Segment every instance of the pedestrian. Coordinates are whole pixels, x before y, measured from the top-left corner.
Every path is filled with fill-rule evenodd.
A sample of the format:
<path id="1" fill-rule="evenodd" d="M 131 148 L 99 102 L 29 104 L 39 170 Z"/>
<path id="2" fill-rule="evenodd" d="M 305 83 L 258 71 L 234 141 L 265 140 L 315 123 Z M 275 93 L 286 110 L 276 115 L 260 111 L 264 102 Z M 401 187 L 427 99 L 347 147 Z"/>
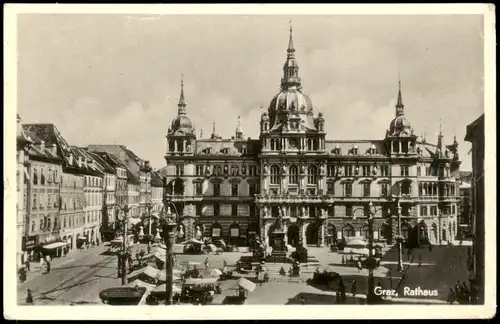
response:
<path id="1" fill-rule="evenodd" d="M 269 276 L 267 272 L 265 272 L 264 277 L 264 282 L 267 283 L 269 282 Z"/>
<path id="2" fill-rule="evenodd" d="M 27 261 L 26 259 L 25 264 L 27 271 L 30 271 L 30 263 L 28 259 Z"/>
<path id="3" fill-rule="evenodd" d="M 51 264 L 48 260 L 46 263 L 47 263 L 47 273 L 50 273 L 51 268 Z"/>
<path id="4" fill-rule="evenodd" d="M 30 304 L 33 305 L 34 303 L 32 293 L 30 289 L 28 287 L 27 291 L 26 300 L 26 304 Z"/>
<path id="5" fill-rule="evenodd" d="M 454 303 L 455 299 L 455 294 L 452 288 L 449 288 L 449 291 L 447 301 L 448 301 L 450 305 Z"/>
<path id="6" fill-rule="evenodd" d="M 356 281 L 354 280 L 352 280 L 351 290 L 351 294 L 352 294 L 354 298 L 356 295 L 357 290 L 356 285 Z"/>
<path id="7" fill-rule="evenodd" d="M 336 303 L 339 304 L 340 304 L 340 291 L 336 291 Z"/>
<path id="8" fill-rule="evenodd" d="M 429 252 L 432 252 L 432 248 L 434 248 L 431 246 L 433 245 L 429 243 Z"/>
<path id="9" fill-rule="evenodd" d="M 305 305 L 305 299 L 303 295 L 302 297 L 301 295 L 300 300 L 301 305 Z"/>
<path id="10" fill-rule="evenodd" d="M 207 257 L 204 262 L 204 264 L 206 268 L 207 270 L 209 266 L 209 261 Z"/>
<path id="11" fill-rule="evenodd" d="M 96 240 L 97 246 L 101 245 L 100 244 L 100 241 L 98 237 Z"/>
<path id="12" fill-rule="evenodd" d="M 357 263 L 358 272 L 360 272 L 362 269 L 362 265 L 360 260 L 358 260 Z"/>

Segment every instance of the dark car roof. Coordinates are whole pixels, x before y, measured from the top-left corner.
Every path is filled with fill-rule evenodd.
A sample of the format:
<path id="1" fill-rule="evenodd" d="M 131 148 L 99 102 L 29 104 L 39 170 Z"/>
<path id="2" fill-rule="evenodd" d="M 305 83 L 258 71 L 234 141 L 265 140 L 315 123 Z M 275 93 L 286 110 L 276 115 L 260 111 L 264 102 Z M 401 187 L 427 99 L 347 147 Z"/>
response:
<path id="1" fill-rule="evenodd" d="M 137 287 L 139 288 L 131 287 L 118 287 L 114 288 L 109 288 L 104 290 L 99 293 L 99 297 L 102 299 L 127 299 L 136 298 L 140 299 L 146 291 L 146 287 Z"/>

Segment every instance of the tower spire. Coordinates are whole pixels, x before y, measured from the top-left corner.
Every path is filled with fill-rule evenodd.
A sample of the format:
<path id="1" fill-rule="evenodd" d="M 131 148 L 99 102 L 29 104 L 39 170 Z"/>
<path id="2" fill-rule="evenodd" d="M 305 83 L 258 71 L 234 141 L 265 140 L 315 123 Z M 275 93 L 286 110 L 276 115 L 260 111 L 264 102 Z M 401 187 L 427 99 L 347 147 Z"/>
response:
<path id="1" fill-rule="evenodd" d="M 213 130 L 211 135 L 211 139 L 216 139 L 218 138 L 218 134 L 216 133 L 215 122 L 214 120 L 213 122 Z"/>
<path id="2" fill-rule="evenodd" d="M 288 57 L 293 57 L 295 51 L 294 47 L 293 38 L 292 27 L 292 23 L 290 19 L 290 26 L 289 31 L 290 29 L 289 39 L 288 50 L 287 48 Z"/>
<path id="3" fill-rule="evenodd" d="M 185 114 L 186 114 L 186 108 L 185 110 L 186 104 L 184 94 L 184 85 L 183 78 L 184 80 L 184 75 L 182 72 L 181 77 L 181 88 L 180 97 L 178 105 L 178 115 Z"/>
<path id="4" fill-rule="evenodd" d="M 438 148 L 442 153 L 443 149 L 443 142 L 442 125 L 442 121 L 440 118 L 439 125 L 439 130 L 438 141 L 437 146 Z"/>
<path id="5" fill-rule="evenodd" d="M 235 133 L 236 139 L 242 139 L 243 137 L 243 132 L 241 127 L 240 116 L 238 116 L 237 123 L 237 127 Z"/>
<path id="6" fill-rule="evenodd" d="M 404 106 L 402 98 L 401 81 L 400 77 L 398 83 L 398 94 L 396 106 L 396 116 L 399 116 L 404 114 Z"/>
<path id="7" fill-rule="evenodd" d="M 283 76 L 281 80 L 281 89 L 286 90 L 295 87 L 300 89 L 301 80 L 298 74 L 299 67 L 295 59 L 295 50 L 293 40 L 291 20 L 290 23 L 290 27 L 289 42 L 287 50 L 287 58 L 285 63 L 283 67 Z"/>

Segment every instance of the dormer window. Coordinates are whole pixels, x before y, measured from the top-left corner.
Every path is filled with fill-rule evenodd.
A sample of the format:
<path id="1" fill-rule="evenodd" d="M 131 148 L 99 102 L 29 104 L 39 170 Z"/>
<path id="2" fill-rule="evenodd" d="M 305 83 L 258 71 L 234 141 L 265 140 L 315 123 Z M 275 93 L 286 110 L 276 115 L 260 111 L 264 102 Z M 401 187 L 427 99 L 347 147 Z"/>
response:
<path id="1" fill-rule="evenodd" d="M 227 148 L 223 148 L 223 150 L 222 148 L 220 152 L 223 154 L 227 154 L 225 155 L 229 154 L 229 149 Z"/>
<path id="2" fill-rule="evenodd" d="M 372 154 L 376 154 L 376 149 L 374 144 L 371 144 L 369 151 L 369 154 L 374 155 Z"/>
<path id="3" fill-rule="evenodd" d="M 355 145 L 352 150 L 353 155 L 358 155 L 358 149 L 357 145 Z"/>

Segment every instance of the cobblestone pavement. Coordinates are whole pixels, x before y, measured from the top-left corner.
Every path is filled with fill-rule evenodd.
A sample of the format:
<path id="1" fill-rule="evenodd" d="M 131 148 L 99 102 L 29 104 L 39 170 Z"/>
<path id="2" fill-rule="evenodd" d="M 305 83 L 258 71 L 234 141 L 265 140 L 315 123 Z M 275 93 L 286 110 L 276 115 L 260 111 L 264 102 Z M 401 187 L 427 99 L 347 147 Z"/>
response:
<path id="1" fill-rule="evenodd" d="M 121 280 L 117 278 L 117 257 L 105 252 L 109 247 L 101 245 L 88 251 L 73 251 L 67 256 L 53 260 L 51 273 L 43 275 L 36 271 L 37 267 L 33 265 L 26 282 L 18 284 L 18 304 L 24 304 L 25 294 L 27 287 L 32 290 L 36 305 L 66 305 L 72 302 L 100 303 L 98 295 L 101 290 L 121 285 Z M 467 246 L 436 246 L 430 253 L 427 248 L 414 249 L 415 262 L 408 267 L 409 261 L 405 253 L 404 263 L 407 271 L 401 284 L 398 289 L 400 296 L 391 302 L 418 302 L 426 297 L 410 296 L 403 296 L 403 286 L 426 289 L 438 289 L 438 297 L 427 298 L 426 303 L 438 303 L 446 300 L 448 288 L 453 286 L 457 280 L 466 280 L 468 275 L 466 263 Z M 271 282 L 260 285 L 258 282 L 256 289 L 248 294 L 247 304 L 300 304 L 300 296 L 304 297 L 306 304 L 336 304 L 334 291 L 325 287 L 314 287 L 303 282 Z M 329 267 L 343 276 L 347 292 L 347 304 L 364 304 L 366 299 L 368 270 L 357 271 L 356 267 L 341 265 L 341 254 L 329 252 L 327 248 L 309 248 L 309 254 L 315 256 L 323 267 Z M 205 269 L 204 260 L 209 258 L 209 268 L 222 268 L 225 260 L 228 265 L 234 265 L 243 256 L 251 253 L 234 252 L 226 252 L 221 254 L 195 255 L 180 254 L 176 256 L 177 264 L 186 267 L 188 263 L 195 262 L 200 269 Z M 380 283 L 387 289 L 391 288 L 395 289 L 402 278 L 402 273 L 396 272 L 397 258 L 396 248 L 387 252 L 380 265 L 374 272 L 375 282 Z M 237 293 L 237 280 L 220 281 L 224 295 L 231 296 Z M 355 298 L 350 294 L 351 280 L 356 280 L 357 293 Z M 147 245 L 139 244 L 134 246 L 133 253 L 142 249 L 147 250 Z M 422 266 L 418 267 L 419 254 L 422 258 Z"/>

